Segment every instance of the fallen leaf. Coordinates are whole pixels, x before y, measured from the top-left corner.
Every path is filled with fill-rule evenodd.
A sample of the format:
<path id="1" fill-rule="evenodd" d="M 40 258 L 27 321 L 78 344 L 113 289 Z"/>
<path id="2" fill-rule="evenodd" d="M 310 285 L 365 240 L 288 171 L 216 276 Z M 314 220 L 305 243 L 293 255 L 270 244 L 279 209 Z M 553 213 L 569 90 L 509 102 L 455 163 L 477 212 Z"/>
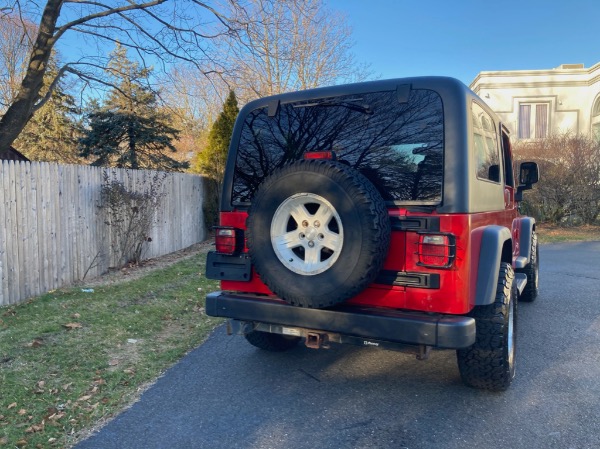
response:
<path id="1" fill-rule="evenodd" d="M 16 413 L 21 416 L 22 416 L 26 414 L 27 414 L 27 410 L 23 409 L 21 409 Z"/>
<path id="2" fill-rule="evenodd" d="M 53 437 L 48 439 L 48 443 L 53 443 L 57 441 L 57 439 Z"/>
<path id="3" fill-rule="evenodd" d="M 93 395 L 85 395 L 81 397 L 77 400 L 80 401 L 81 401 L 81 402 L 89 400 L 92 396 Z"/>
<path id="4" fill-rule="evenodd" d="M 21 439 L 15 443 L 17 447 L 25 447 L 27 444 L 28 443 L 26 439 Z"/>
<path id="5" fill-rule="evenodd" d="M 43 340 L 38 338 L 36 338 L 27 344 L 28 347 L 32 347 L 34 348 L 39 347 L 43 345 Z"/>
<path id="6" fill-rule="evenodd" d="M 53 414 L 47 418 L 51 421 L 56 421 L 66 416 L 66 413 L 61 411 Z"/>
<path id="7" fill-rule="evenodd" d="M 40 425 L 33 425 L 25 430 L 25 433 L 34 433 L 41 432 L 44 430 L 45 426 L 45 422 L 43 420 Z"/>
<path id="8" fill-rule="evenodd" d="M 64 385 L 63 384 L 62 389 L 65 391 L 69 389 L 71 387 L 72 383 L 69 383 Z"/>
<path id="9" fill-rule="evenodd" d="M 17 403 L 15 402 L 12 403 L 6 408 L 10 410 L 11 409 L 17 406 Z"/>
<path id="10" fill-rule="evenodd" d="M 75 313 L 70 316 L 75 319 L 78 319 L 82 316 L 78 313 Z"/>
<path id="11" fill-rule="evenodd" d="M 4 437 L 0 438 L 0 445 L 3 446 L 7 444 L 8 444 L 8 440 L 7 437 Z"/>
<path id="12" fill-rule="evenodd" d="M 119 364 L 119 360 L 117 359 L 113 359 L 111 360 L 110 360 L 108 364 L 110 365 L 108 366 L 115 366 Z"/>
<path id="13" fill-rule="evenodd" d="M 63 324 L 63 327 L 67 328 L 67 330 L 72 330 L 84 327 L 80 323 L 74 322 L 70 322 L 72 323 Z"/>
<path id="14" fill-rule="evenodd" d="M 123 372 L 126 374 L 135 374 L 135 371 L 132 369 L 128 369 L 130 368 L 126 369 Z"/>

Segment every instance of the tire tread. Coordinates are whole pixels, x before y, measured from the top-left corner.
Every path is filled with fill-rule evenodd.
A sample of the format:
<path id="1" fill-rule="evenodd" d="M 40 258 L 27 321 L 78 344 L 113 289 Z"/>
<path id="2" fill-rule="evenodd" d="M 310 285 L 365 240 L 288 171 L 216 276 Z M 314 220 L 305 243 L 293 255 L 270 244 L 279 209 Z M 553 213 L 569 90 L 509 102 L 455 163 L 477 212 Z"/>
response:
<path id="1" fill-rule="evenodd" d="M 381 196 L 372 183 L 356 170 L 344 164 L 322 160 L 296 161 L 277 170 L 263 182 L 256 194 L 249 212 L 247 227 L 248 244 L 255 269 L 263 281 L 272 291 L 291 305 L 310 308 L 323 308 L 332 306 L 348 299 L 359 293 L 375 280 L 383 265 L 389 246 L 391 235 L 391 227 L 386 205 Z M 318 173 L 338 182 L 346 192 L 350 192 L 355 204 L 368 212 L 361 214 L 364 249 L 361 253 L 360 260 L 356 260 L 356 266 L 367 267 L 355 276 L 351 286 L 346 286 L 332 294 L 313 296 L 294 294 L 264 267 L 260 259 L 256 257 L 257 246 L 254 233 L 256 214 L 264 198 L 278 181 L 290 174 L 294 174 L 303 170 Z"/>
<path id="2" fill-rule="evenodd" d="M 514 327 L 512 332 L 516 332 L 517 307 L 516 296 L 516 286 L 513 281 L 514 273 L 510 264 L 502 262 L 498 280 L 496 297 L 494 303 L 484 306 L 476 306 L 469 315 L 476 319 L 476 342 L 471 347 L 457 351 L 457 358 L 461 377 L 464 383 L 471 387 L 495 391 L 502 391 L 507 389 L 511 383 L 514 376 L 514 370 L 509 366 L 507 357 L 506 338 L 509 308 L 511 300 L 514 301 Z"/>

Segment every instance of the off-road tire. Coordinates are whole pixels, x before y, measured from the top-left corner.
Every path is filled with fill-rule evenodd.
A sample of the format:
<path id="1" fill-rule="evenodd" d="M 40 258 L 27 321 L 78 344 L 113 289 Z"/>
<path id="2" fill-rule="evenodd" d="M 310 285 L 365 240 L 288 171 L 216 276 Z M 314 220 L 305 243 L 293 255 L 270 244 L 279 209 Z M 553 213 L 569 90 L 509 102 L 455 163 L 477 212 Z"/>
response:
<path id="1" fill-rule="evenodd" d="M 512 266 L 507 263 L 501 263 L 497 286 L 497 291 L 494 303 L 486 306 L 476 306 L 470 314 L 476 321 L 476 341 L 470 348 L 457 350 L 457 357 L 460 374 L 464 383 L 470 387 L 495 391 L 504 391 L 509 387 L 515 374 L 515 364 L 517 309 L 517 291 Z"/>
<path id="2" fill-rule="evenodd" d="M 527 283 L 519 298 L 519 301 L 528 302 L 534 302 L 538 295 L 539 281 L 539 251 L 537 235 L 534 231 L 532 235 L 530 262 L 522 269 L 517 270 L 518 272 L 526 274 L 527 278 Z"/>
<path id="3" fill-rule="evenodd" d="M 301 160 L 274 171 L 259 188 L 252 202 L 247 223 L 247 243 L 254 267 L 263 282 L 277 295 L 291 305 L 312 308 L 325 308 L 342 302 L 356 295 L 374 281 L 381 269 L 389 247 L 390 237 L 390 222 L 385 203 L 372 183 L 356 170 L 344 164 L 321 160 Z M 329 222 L 317 225 L 310 210 L 313 206 L 318 207 L 314 217 L 326 210 Z M 332 242 L 330 248 L 318 249 L 321 253 L 316 254 L 314 247 L 328 240 Z M 309 228 L 300 229 L 298 221 L 309 224 Z M 285 210 L 289 210 L 290 219 L 286 222 Z M 331 251 L 329 259 L 321 251 Z M 281 231 L 282 223 L 287 223 L 288 228 Z M 299 246 L 312 243 L 312 249 Z M 314 239 L 306 243 L 310 232 Z M 290 251 L 302 251 L 298 256 Z M 335 229 L 327 229 L 333 223 Z"/>
<path id="4" fill-rule="evenodd" d="M 253 331 L 245 335 L 247 341 L 254 346 L 260 349 L 272 352 L 282 352 L 294 348 L 298 344 L 301 339 L 300 337 L 289 336 L 258 331 Z"/>

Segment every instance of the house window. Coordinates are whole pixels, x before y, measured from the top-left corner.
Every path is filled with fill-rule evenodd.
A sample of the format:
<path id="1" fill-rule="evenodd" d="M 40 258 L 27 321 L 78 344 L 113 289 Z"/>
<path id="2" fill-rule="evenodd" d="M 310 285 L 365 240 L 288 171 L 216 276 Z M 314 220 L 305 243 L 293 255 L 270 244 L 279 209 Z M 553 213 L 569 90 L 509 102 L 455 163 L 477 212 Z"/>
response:
<path id="1" fill-rule="evenodd" d="M 548 103 L 521 103 L 519 106 L 518 139 L 544 138 L 548 136 L 549 114 L 549 110 Z"/>
<path id="2" fill-rule="evenodd" d="M 600 141 L 600 95 L 595 101 L 592 111 L 592 136 L 598 141 Z"/>

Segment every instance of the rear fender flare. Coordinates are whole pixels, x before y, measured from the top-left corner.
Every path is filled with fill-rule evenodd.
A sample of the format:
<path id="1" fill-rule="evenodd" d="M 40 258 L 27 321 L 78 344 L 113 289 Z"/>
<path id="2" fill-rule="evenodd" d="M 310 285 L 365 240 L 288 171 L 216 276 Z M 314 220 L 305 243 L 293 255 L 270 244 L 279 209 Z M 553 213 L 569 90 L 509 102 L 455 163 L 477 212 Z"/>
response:
<path id="1" fill-rule="evenodd" d="M 500 266 L 502 261 L 510 263 L 512 249 L 511 240 L 511 233 L 509 229 L 505 227 L 495 225 L 491 225 L 474 230 L 472 237 L 474 241 L 480 240 L 479 250 L 479 254 L 473 254 L 473 262 L 477 265 L 476 270 L 471 271 L 477 273 L 475 289 L 475 305 L 488 305 L 493 303 L 496 295 L 496 291 Z M 508 253 L 505 249 L 508 241 Z"/>
<path id="2" fill-rule="evenodd" d="M 519 257 L 524 257 L 527 261 L 527 265 L 530 261 L 531 257 L 531 244 L 533 236 L 535 229 L 535 219 L 531 217 L 524 217 L 519 220 L 520 231 L 519 244 Z"/>

